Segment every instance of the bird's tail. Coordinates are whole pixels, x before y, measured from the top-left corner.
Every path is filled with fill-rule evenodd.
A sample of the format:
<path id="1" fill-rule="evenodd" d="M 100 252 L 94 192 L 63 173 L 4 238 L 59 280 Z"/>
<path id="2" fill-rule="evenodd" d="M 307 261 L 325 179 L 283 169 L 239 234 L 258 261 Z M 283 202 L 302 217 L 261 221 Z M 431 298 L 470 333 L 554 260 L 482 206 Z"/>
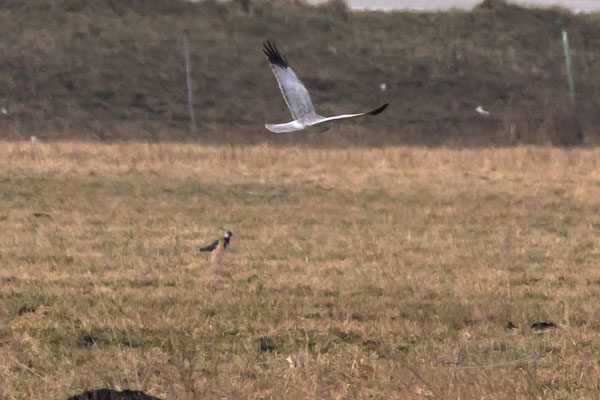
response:
<path id="1" fill-rule="evenodd" d="M 272 132 L 277 133 L 292 132 L 301 130 L 305 128 L 305 126 L 297 121 L 295 120 L 288 123 L 276 124 L 266 124 L 265 127 Z"/>

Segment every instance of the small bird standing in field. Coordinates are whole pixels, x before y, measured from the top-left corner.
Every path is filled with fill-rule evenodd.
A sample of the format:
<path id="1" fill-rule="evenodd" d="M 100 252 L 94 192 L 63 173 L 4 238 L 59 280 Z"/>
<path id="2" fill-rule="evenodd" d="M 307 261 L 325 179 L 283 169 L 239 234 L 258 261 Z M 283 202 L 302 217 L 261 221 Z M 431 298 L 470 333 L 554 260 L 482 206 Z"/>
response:
<path id="1" fill-rule="evenodd" d="M 204 247 L 200 248 L 200 251 L 207 252 L 211 252 L 211 263 L 216 263 L 220 261 L 223 251 L 229 244 L 231 236 L 233 235 L 231 231 L 226 231 L 223 237 L 219 239 Z"/>

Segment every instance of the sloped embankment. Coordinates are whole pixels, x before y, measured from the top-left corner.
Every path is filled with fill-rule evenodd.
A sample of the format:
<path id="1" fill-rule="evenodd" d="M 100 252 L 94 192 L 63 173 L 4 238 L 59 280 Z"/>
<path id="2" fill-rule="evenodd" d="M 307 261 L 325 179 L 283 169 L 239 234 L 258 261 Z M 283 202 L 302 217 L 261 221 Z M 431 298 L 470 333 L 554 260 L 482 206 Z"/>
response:
<path id="1" fill-rule="evenodd" d="M 301 143 L 319 145 L 372 145 L 399 144 L 482 146 L 524 143 L 578 144 L 578 132 L 584 133 L 584 143 L 597 144 L 599 136 L 595 127 L 599 125 L 600 15 L 575 15 L 559 9 L 529 9 L 488 0 L 471 12 L 427 13 L 401 12 L 349 12 L 340 1 L 318 7 L 285 1 L 255 1 L 247 14 L 238 3 L 143 0 L 120 2 L 109 0 L 8 0 L 0 12 L 0 103 L 11 111 L 0 119 L 0 134 L 6 138 L 28 137 L 106 140 L 132 139 L 189 140 L 182 31 L 188 29 L 191 35 L 195 103 L 202 141 Z M 392 104 L 379 118 L 341 125 L 324 135 L 309 134 L 274 137 L 262 127 L 265 122 L 286 122 L 290 117 L 259 46 L 266 39 L 274 39 L 311 92 L 319 112 L 327 114 L 365 110 L 386 101 Z M 561 37 L 561 28 L 569 30 L 573 52 L 579 109 L 573 116 L 568 94 Z M 484 118 L 473 112 L 479 104 L 492 111 L 491 118 Z M 386 83 L 386 91 L 380 91 L 380 83 Z"/>

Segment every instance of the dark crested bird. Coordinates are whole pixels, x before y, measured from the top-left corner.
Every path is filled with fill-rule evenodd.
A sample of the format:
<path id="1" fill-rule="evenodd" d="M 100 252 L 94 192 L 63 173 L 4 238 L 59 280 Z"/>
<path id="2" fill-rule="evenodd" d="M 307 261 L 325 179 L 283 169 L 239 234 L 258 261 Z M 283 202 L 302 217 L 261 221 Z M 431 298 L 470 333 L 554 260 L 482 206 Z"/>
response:
<path id="1" fill-rule="evenodd" d="M 226 231 L 223 237 L 223 238 L 216 240 L 209 245 L 208 245 L 204 247 L 200 248 L 200 251 L 212 252 L 213 251 L 217 248 L 220 243 L 222 244 L 223 248 L 226 248 L 229 244 L 231 236 L 233 235 L 231 231 Z"/>
<path id="2" fill-rule="evenodd" d="M 308 92 L 303 84 L 290 67 L 287 61 L 279 52 L 274 43 L 268 41 L 263 44 L 264 48 L 263 50 L 266 55 L 284 98 L 294 120 L 288 123 L 274 124 L 266 124 L 265 127 L 269 130 L 276 133 L 299 131 L 305 128 L 330 121 L 354 118 L 370 115 L 376 115 L 384 111 L 388 105 L 387 103 L 371 111 L 357 114 L 346 114 L 329 117 L 325 117 L 318 115 L 315 111 Z"/>
<path id="3" fill-rule="evenodd" d="M 207 252 L 211 252 L 211 262 L 216 262 L 220 261 L 221 255 L 223 251 L 229 244 L 231 236 L 233 235 L 231 231 L 226 231 L 223 237 L 219 239 L 204 247 L 200 248 L 200 251 Z"/>

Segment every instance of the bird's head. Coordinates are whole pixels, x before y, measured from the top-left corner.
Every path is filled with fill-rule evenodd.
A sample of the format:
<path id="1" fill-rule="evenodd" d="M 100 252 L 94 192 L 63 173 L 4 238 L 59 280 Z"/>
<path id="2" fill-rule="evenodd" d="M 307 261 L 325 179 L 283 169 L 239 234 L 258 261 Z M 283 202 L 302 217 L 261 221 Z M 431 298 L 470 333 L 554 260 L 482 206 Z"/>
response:
<path id="1" fill-rule="evenodd" d="M 224 237 L 228 239 L 229 238 L 233 235 L 231 231 L 226 231 Z"/>

